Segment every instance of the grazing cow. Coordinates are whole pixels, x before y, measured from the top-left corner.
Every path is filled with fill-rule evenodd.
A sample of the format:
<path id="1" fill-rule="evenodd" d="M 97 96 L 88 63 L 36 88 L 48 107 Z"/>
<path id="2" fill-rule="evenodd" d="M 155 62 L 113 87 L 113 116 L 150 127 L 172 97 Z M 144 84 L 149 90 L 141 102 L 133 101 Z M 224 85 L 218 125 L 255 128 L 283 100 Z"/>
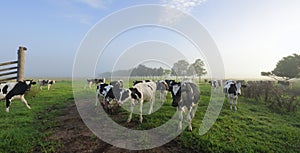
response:
<path id="1" fill-rule="evenodd" d="M 246 85 L 242 85 L 242 83 L 240 82 L 237 83 L 236 81 L 229 80 L 225 82 L 224 90 L 225 94 L 228 96 L 228 99 L 230 103 L 230 109 L 232 109 L 232 108 L 233 103 L 236 111 L 237 109 L 237 105 L 236 107 L 237 103 L 238 95 L 241 95 L 241 87 L 246 87 Z"/>
<path id="2" fill-rule="evenodd" d="M 156 83 L 151 81 L 150 82 L 140 83 L 139 83 L 128 89 L 122 89 L 121 93 L 120 91 L 120 96 L 118 100 L 118 103 L 121 104 L 129 100 L 131 100 L 130 114 L 128 119 L 127 122 L 130 122 L 132 118 L 132 114 L 134 109 L 134 105 L 137 103 L 141 104 L 140 105 L 139 111 L 140 115 L 140 123 L 142 123 L 143 119 L 142 114 L 142 110 L 143 102 L 145 101 L 149 101 L 150 103 L 150 108 L 148 114 L 151 114 L 153 110 L 153 106 L 155 101 Z"/>
<path id="3" fill-rule="evenodd" d="M 105 83 L 105 78 L 101 78 L 103 79 L 87 79 L 87 83 L 84 88 L 86 89 L 87 84 L 91 90 L 92 86 L 92 85 L 96 85 L 100 83 Z"/>
<path id="4" fill-rule="evenodd" d="M 208 82 L 211 84 L 212 88 L 214 91 L 220 87 L 221 87 L 221 80 L 212 80 Z"/>
<path id="5" fill-rule="evenodd" d="M 167 93 L 169 89 L 169 87 L 167 83 L 163 80 L 159 80 L 161 81 L 157 81 L 157 89 L 160 93 L 160 100 L 166 100 Z"/>
<path id="6" fill-rule="evenodd" d="M 104 103 L 100 103 L 103 105 L 107 105 L 111 106 L 110 103 L 111 100 L 115 99 L 120 97 L 120 95 L 119 95 L 121 90 L 122 89 L 117 86 L 115 86 L 105 83 L 101 83 L 98 85 L 97 86 L 96 102 L 95 104 L 97 107 L 98 101 L 101 102 L 99 98 L 99 96 L 103 97 L 104 99 Z"/>
<path id="7" fill-rule="evenodd" d="M 19 99 L 25 104 L 28 109 L 31 109 L 26 100 L 24 96 L 25 96 L 25 92 L 30 90 L 32 84 L 33 85 L 37 83 L 30 80 L 26 80 L 24 81 L 14 82 L 0 83 L 0 100 L 6 100 L 6 112 L 9 112 L 9 108 L 12 100 L 15 99 Z"/>
<path id="8" fill-rule="evenodd" d="M 192 131 L 192 119 L 194 118 L 196 109 L 200 98 L 200 92 L 198 87 L 196 84 L 189 82 L 177 82 L 179 83 L 175 83 L 171 86 L 172 100 L 173 98 L 172 105 L 173 107 L 177 107 L 177 110 L 179 114 L 179 121 L 178 130 L 182 130 L 183 113 L 185 109 L 188 109 L 187 118 L 189 125 L 188 129 L 191 131 Z"/>
<path id="9" fill-rule="evenodd" d="M 38 84 L 41 91 L 42 90 L 42 86 L 47 86 L 47 89 L 50 90 L 51 86 L 57 82 L 54 80 L 38 80 Z"/>

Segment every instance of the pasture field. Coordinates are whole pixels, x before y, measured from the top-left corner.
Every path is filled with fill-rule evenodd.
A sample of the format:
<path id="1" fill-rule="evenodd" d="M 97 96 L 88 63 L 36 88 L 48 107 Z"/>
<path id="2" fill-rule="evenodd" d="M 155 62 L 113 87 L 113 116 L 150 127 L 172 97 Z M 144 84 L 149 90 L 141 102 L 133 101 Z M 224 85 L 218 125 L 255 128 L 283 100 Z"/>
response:
<path id="1" fill-rule="evenodd" d="M 225 100 L 222 110 L 216 122 L 210 130 L 205 135 L 199 135 L 198 131 L 207 108 L 209 102 L 211 89 L 208 84 L 200 83 L 201 96 L 200 101 L 196 115 L 193 121 L 193 131 L 191 132 L 186 130 L 173 141 L 176 147 L 188 149 L 191 152 L 300 152 L 300 109 L 292 113 L 277 113 L 271 110 L 261 102 L 257 102 L 253 99 L 248 99 L 241 96 L 238 100 L 238 111 L 230 110 L 227 100 Z M 56 132 L 54 129 L 58 124 L 55 120 L 58 116 L 63 115 L 61 109 L 67 107 L 74 102 L 72 87 L 72 82 L 69 80 L 61 80 L 56 83 L 50 91 L 45 90 L 39 91 L 34 85 L 26 98 L 32 109 L 28 110 L 20 101 L 16 100 L 12 104 L 9 114 L 5 112 L 5 102 L 2 100 L 2 111 L 0 111 L 1 120 L 0 125 L 0 152 L 35 152 L 37 147 L 43 152 L 58 152 L 57 148 L 61 147 L 62 143 L 55 141 L 49 141 L 47 138 L 52 134 Z M 162 106 L 154 113 L 150 115 L 143 115 L 144 120 L 142 124 L 134 124 L 133 129 L 149 129 L 160 126 L 172 116 L 176 113 L 176 108 L 172 107 L 170 93 L 166 102 L 163 103 L 159 101 L 156 102 L 156 107 Z M 120 122 L 121 126 L 127 119 L 129 112 L 122 108 L 119 113 L 111 115 L 114 118 L 125 118 Z M 78 94 L 84 98 L 90 95 L 95 95 L 95 89 L 81 89 Z M 138 115 L 134 114 L 132 120 L 133 123 L 138 121 Z"/>

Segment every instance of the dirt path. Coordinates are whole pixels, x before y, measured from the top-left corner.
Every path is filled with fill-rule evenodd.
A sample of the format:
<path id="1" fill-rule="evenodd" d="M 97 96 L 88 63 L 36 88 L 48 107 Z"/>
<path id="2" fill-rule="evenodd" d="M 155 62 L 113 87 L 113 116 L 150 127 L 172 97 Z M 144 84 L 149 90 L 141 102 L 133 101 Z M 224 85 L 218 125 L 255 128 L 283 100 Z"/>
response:
<path id="1" fill-rule="evenodd" d="M 188 149 L 180 148 L 176 142 L 172 141 L 160 147 L 154 148 L 149 150 L 135 151 L 126 150 L 124 149 L 115 147 L 101 140 L 92 133 L 86 126 L 83 122 L 78 112 L 75 104 L 72 104 L 66 108 L 62 110 L 63 112 L 61 116 L 57 117 L 57 121 L 59 124 L 55 129 L 53 135 L 48 138 L 48 140 L 53 141 L 60 141 L 61 146 L 54 151 L 56 152 L 63 153 L 70 152 L 74 153 L 76 152 L 80 153 L 89 152 L 101 153 L 102 152 L 112 153 L 121 152 L 156 152 L 160 153 L 169 152 L 192 152 Z"/>

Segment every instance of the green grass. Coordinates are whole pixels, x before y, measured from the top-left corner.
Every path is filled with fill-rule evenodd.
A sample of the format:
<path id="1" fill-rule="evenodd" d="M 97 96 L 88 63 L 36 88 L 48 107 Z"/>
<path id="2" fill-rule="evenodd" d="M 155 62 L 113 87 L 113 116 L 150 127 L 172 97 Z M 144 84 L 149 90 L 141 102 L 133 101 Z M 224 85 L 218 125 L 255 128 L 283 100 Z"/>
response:
<path id="1" fill-rule="evenodd" d="M 193 123 L 193 131 L 190 132 L 186 130 L 175 139 L 179 147 L 188 148 L 195 152 L 300 152 L 300 112 L 299 110 L 294 113 L 279 114 L 275 113 L 265 106 L 264 103 L 242 97 L 238 99 L 238 111 L 230 110 L 226 99 L 221 112 L 215 123 L 209 131 L 203 135 L 199 135 L 198 131 L 210 100 L 210 86 L 206 84 L 200 84 L 201 96 L 200 102 Z M 38 91 L 34 85 L 31 91 L 27 96 L 27 100 L 33 109 L 29 111 L 20 101 L 16 100 L 12 105 L 9 113 L 5 113 L 5 106 L 4 101 L 0 113 L 1 118 L 0 127 L 0 152 L 33 152 L 35 148 L 39 147 L 44 152 L 55 152 L 55 148 L 61 144 L 58 142 L 49 142 L 44 140 L 54 131 L 50 129 L 57 126 L 54 120 L 61 113 L 58 108 L 66 107 L 69 103 L 74 103 L 72 92 L 71 81 L 60 81 L 55 84 L 51 91 Z M 157 127 L 161 125 L 172 117 L 177 109 L 171 106 L 170 94 L 168 94 L 168 102 L 163 103 L 160 108 L 161 103 L 157 102 L 156 107 L 159 109 L 154 113 L 150 115 L 144 115 L 144 122 L 133 128 L 136 129 L 149 129 Z M 84 89 L 79 88 L 77 92 L 79 97 L 84 98 L 94 96 L 96 90 Z M 138 115 L 134 114 L 132 120 L 138 121 Z M 121 113 L 129 114 L 124 108 Z M 84 83 L 75 84 L 83 87 Z M 147 109 L 143 109 L 147 113 Z"/>
<path id="2" fill-rule="evenodd" d="M 8 113 L 5 112 L 5 102 L 1 100 L 2 106 L 2 111 L 0 111 L 0 116 L 1 120 L 0 127 L 0 153 L 11 152 L 32 152 L 37 147 L 41 147 L 44 153 L 45 152 L 55 149 L 52 147 L 60 144 L 51 144 L 54 142 L 47 142 L 43 140 L 51 133 L 45 132 L 45 130 L 53 127 L 57 124 L 53 121 L 59 112 L 58 112 L 56 108 L 66 107 L 69 103 L 73 102 L 72 94 L 71 81 L 61 81 L 53 86 L 50 92 L 45 90 L 39 91 L 36 86 L 32 86 L 31 91 L 25 96 L 32 109 L 30 110 L 25 107 L 25 105 L 18 100 L 14 100 L 10 108 L 10 112 Z"/>

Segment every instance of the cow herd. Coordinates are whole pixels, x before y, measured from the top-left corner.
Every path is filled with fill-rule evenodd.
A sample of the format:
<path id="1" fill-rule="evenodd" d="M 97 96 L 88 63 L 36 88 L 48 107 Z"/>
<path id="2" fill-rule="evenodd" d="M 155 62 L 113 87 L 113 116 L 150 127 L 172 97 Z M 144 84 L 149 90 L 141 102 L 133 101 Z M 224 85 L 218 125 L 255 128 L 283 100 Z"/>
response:
<path id="1" fill-rule="evenodd" d="M 172 96 L 172 106 L 177 108 L 179 115 L 179 122 L 178 129 L 181 130 L 182 129 L 183 113 L 187 108 L 188 112 L 187 119 L 189 123 L 189 130 L 193 130 L 191 125 L 192 119 L 195 115 L 196 108 L 200 98 L 200 94 L 199 87 L 194 83 L 186 81 L 184 82 L 177 82 L 174 80 L 161 80 L 157 81 L 147 80 L 137 80 L 132 82 L 132 87 L 128 88 L 124 88 L 122 79 L 117 81 L 113 81 L 108 84 L 103 82 L 97 85 L 96 104 L 100 103 L 107 108 L 112 108 L 113 105 L 117 105 L 120 106 L 127 102 L 131 103 L 130 104 L 130 113 L 127 122 L 131 122 L 132 118 L 132 115 L 135 105 L 139 104 L 139 122 L 142 123 L 143 121 L 142 110 L 143 112 L 143 103 L 147 101 L 150 103 L 150 107 L 148 113 L 149 114 L 153 113 L 153 107 L 155 103 L 156 93 L 159 92 L 159 99 L 163 101 L 166 100 L 167 94 L 169 91 Z"/>
<path id="2" fill-rule="evenodd" d="M 159 93 L 159 100 L 165 101 L 168 93 L 170 93 L 172 97 L 172 102 L 171 106 L 176 107 L 178 112 L 179 121 L 178 128 L 180 131 L 182 128 L 183 116 L 183 112 L 187 111 L 187 120 L 189 124 L 188 128 L 191 132 L 192 128 L 192 119 L 194 118 L 195 114 L 200 98 L 200 93 L 198 85 L 190 81 L 178 82 L 174 80 L 160 80 L 156 81 L 148 80 L 136 80 L 132 82 L 133 85 L 129 88 L 124 88 L 122 79 L 108 83 L 100 82 L 97 86 L 96 102 L 95 105 L 97 106 L 99 102 L 103 106 L 108 106 L 105 108 L 111 108 L 114 106 L 121 106 L 126 102 L 130 102 L 130 113 L 127 122 L 130 122 L 132 119 L 132 115 L 135 105 L 139 104 L 139 120 L 141 124 L 143 122 L 143 118 L 142 113 L 143 103 L 146 101 L 150 103 L 150 107 L 148 113 L 150 115 L 153 111 L 153 106 L 155 103 L 156 93 Z M 237 110 L 237 104 L 238 96 L 241 95 L 241 88 L 246 88 L 245 82 L 240 80 L 236 81 L 232 80 L 222 81 L 224 80 L 213 80 L 208 82 L 210 83 L 213 91 L 222 88 L 227 97 L 230 104 L 230 109 Z"/>
<path id="3" fill-rule="evenodd" d="M 144 102 L 149 102 L 150 106 L 148 114 L 152 114 L 154 105 L 156 100 L 156 95 L 158 92 L 160 101 L 165 101 L 167 98 L 167 94 L 170 93 L 172 97 L 172 102 L 171 106 L 176 107 L 179 117 L 178 129 L 182 130 L 183 112 L 187 111 L 188 130 L 192 131 L 192 119 L 194 118 L 196 109 L 200 99 L 200 93 L 198 85 L 190 81 L 186 81 L 178 82 L 174 80 L 160 80 L 156 81 L 148 80 L 136 80 L 132 82 L 132 86 L 128 88 L 124 88 L 123 81 L 121 80 L 112 81 L 106 84 L 105 79 L 87 79 L 87 83 L 84 88 L 88 87 L 92 89 L 92 85 L 97 86 L 96 99 L 96 107 L 99 103 L 109 109 L 120 106 L 127 102 L 130 102 L 130 113 L 127 122 L 131 122 L 133 112 L 135 105 L 139 104 L 139 120 L 141 124 L 143 121 L 142 110 Z M 30 91 L 31 85 L 38 84 L 38 89 L 42 90 L 42 86 L 46 86 L 49 91 L 51 87 L 57 81 L 53 80 L 38 80 L 36 83 L 32 80 L 23 80 L 25 81 L 0 83 L 0 100 L 6 100 L 6 112 L 9 112 L 9 108 L 13 99 L 20 99 L 28 109 L 31 109 L 24 96 L 26 91 Z M 221 90 L 218 89 L 223 89 L 223 91 L 227 97 L 230 104 L 230 109 L 237 110 L 237 104 L 238 96 L 241 95 L 241 89 L 247 87 L 244 80 L 212 80 L 207 82 L 212 86 L 212 92 Z"/>

